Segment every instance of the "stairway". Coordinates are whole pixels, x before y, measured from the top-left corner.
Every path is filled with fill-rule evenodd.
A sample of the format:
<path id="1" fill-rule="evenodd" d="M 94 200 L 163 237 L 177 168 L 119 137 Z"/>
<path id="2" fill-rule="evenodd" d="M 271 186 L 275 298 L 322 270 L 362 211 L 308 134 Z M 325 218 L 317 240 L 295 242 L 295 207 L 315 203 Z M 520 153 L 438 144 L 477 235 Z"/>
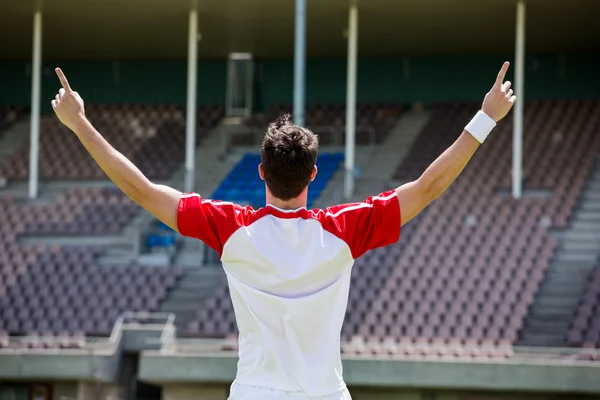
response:
<path id="1" fill-rule="evenodd" d="M 216 288 L 220 287 L 224 279 L 224 273 L 221 267 L 213 265 L 199 268 L 185 268 L 182 276 L 174 288 L 170 290 L 165 299 L 160 305 L 159 311 L 164 312 L 171 312 L 176 314 L 175 323 L 178 331 L 185 331 L 188 324 L 197 314 L 200 309 L 202 309 L 205 302 L 213 293 Z"/>
<path id="2" fill-rule="evenodd" d="M 411 111 L 406 113 L 401 117 L 384 142 L 376 147 L 356 148 L 355 162 L 361 171 L 359 176 L 355 178 L 355 193 L 349 201 L 361 201 L 372 195 L 376 195 L 385 190 L 395 189 L 395 184 L 390 183 L 397 167 L 408 154 L 413 143 L 430 117 L 430 113 L 425 111 Z M 325 207 L 345 201 L 343 197 L 344 177 L 345 170 L 342 164 L 316 202 L 318 207 Z M 339 150 L 343 152 L 344 148 Z"/>
<path id="3" fill-rule="evenodd" d="M 224 155 L 224 147 L 223 136 L 229 134 L 231 130 L 235 130 L 234 126 L 220 124 L 213 129 L 203 140 L 199 147 L 196 149 L 195 162 L 195 191 L 204 197 L 210 197 L 231 170 L 241 158 L 244 152 L 238 151 Z M 182 238 L 178 246 L 178 250 L 173 259 L 173 265 L 183 267 L 201 267 L 204 262 L 205 249 L 205 245 L 198 240 L 189 238 Z M 173 186 L 184 189 L 177 185 L 183 182 L 185 173 L 184 164 L 180 169 L 172 178 Z M 258 152 L 258 147 L 252 150 Z"/>
<path id="4" fill-rule="evenodd" d="M 587 182 L 568 228 L 559 234 L 559 247 L 536 297 L 525 322 L 521 340 L 518 344 L 522 346 L 564 346 L 568 330 L 579 303 L 584 294 L 589 276 L 597 263 L 600 252 L 600 155 L 596 162 L 590 178 Z"/>

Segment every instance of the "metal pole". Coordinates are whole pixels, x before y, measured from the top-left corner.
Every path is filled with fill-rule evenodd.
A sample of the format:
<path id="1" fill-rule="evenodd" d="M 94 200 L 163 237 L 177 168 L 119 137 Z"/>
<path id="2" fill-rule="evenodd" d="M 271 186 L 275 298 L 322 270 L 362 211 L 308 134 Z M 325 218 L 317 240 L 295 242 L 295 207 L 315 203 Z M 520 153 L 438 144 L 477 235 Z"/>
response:
<path id="1" fill-rule="evenodd" d="M 524 75 L 525 53 L 525 2 L 521 0 L 517 3 L 516 24 L 516 37 L 515 60 L 515 92 L 519 98 L 515 105 L 514 113 L 513 134 L 513 171 L 512 194 L 514 198 L 519 199 L 522 195 L 522 153 L 523 131 L 523 112 L 525 95 L 524 90 Z"/>
<path id="2" fill-rule="evenodd" d="M 185 181 L 184 190 L 189 193 L 194 191 L 195 153 L 196 125 L 196 104 L 197 82 L 197 40 L 198 36 L 197 1 L 192 0 L 189 16 L 188 47 L 188 66 L 187 89 L 186 135 Z"/>
<path id="3" fill-rule="evenodd" d="M 306 0 L 296 0 L 295 5 L 295 43 L 294 66 L 294 108 L 293 112 L 294 116 L 294 124 L 304 126 L 305 102 L 305 80 L 306 58 Z"/>
<path id="4" fill-rule="evenodd" d="M 38 0 L 33 17 L 33 35 L 32 74 L 31 108 L 30 145 L 29 187 L 28 194 L 30 199 L 34 199 L 38 197 L 39 161 L 39 141 L 40 119 L 41 70 L 41 56 L 42 34 L 42 15 L 41 4 Z"/>
<path id="5" fill-rule="evenodd" d="M 356 95 L 357 65 L 357 49 L 358 27 L 358 9 L 355 1 L 353 1 L 350 7 L 349 14 L 348 34 L 347 87 L 346 112 L 346 134 L 345 157 L 345 170 L 344 197 L 347 199 L 351 197 L 354 191 L 354 173 L 355 153 Z"/>

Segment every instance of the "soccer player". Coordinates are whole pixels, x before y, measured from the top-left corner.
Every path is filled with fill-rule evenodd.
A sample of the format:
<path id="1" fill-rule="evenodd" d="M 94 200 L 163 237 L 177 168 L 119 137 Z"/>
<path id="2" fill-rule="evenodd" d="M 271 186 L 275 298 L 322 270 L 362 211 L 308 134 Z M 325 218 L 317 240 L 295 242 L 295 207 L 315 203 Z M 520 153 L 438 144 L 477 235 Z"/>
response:
<path id="1" fill-rule="evenodd" d="M 183 235 L 200 239 L 219 253 L 227 277 L 239 331 L 239 358 L 237 376 L 231 388 L 230 399 L 351 399 L 343 379 L 340 352 L 340 335 L 348 298 L 351 270 L 354 260 L 370 250 L 397 242 L 401 227 L 442 194 L 457 177 L 499 120 L 506 116 L 516 100 L 509 81 L 503 82 L 510 63 L 505 62 L 492 88 L 486 95 L 481 108 L 454 143 L 429 166 L 417 180 L 356 203 L 333 206 L 324 210 L 306 208 L 308 186 L 317 174 L 318 137 L 309 130 L 292 124 L 286 116 L 269 125 L 260 149 L 261 159 L 258 172 L 266 185 L 266 206 L 257 210 L 229 202 L 206 199 L 195 193 L 182 193 L 172 188 L 152 183 L 127 159 L 110 145 L 86 118 L 83 100 L 70 86 L 62 70 L 55 69 L 62 86 L 51 105 L 60 121 L 76 134 L 87 150 L 112 181 L 130 198 L 167 225 Z"/>

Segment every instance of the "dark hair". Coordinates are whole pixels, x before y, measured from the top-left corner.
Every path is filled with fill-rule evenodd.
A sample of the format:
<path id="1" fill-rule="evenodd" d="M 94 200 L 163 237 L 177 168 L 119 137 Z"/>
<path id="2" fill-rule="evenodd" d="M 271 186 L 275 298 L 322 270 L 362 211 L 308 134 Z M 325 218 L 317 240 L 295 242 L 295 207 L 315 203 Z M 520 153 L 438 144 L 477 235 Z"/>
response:
<path id="1" fill-rule="evenodd" d="M 318 137 L 308 129 L 293 124 L 289 114 L 285 114 L 270 124 L 261 145 L 261 161 L 263 166 L 265 181 L 273 196 L 281 200 L 286 201 L 299 196 L 309 183 L 316 162 L 318 150 Z"/>

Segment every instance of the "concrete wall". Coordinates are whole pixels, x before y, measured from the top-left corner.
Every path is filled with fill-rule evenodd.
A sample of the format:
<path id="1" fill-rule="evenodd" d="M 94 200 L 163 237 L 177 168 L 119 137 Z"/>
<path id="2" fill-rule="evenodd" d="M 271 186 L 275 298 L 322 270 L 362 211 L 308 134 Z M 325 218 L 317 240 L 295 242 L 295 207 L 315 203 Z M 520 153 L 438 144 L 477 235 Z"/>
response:
<path id="1" fill-rule="evenodd" d="M 171 384 L 163 386 L 163 400 L 226 400 L 229 392 L 229 387 L 226 385 L 175 385 Z"/>
<path id="2" fill-rule="evenodd" d="M 353 400 L 504 400 L 508 399 L 513 400 L 578 400 L 599 398 L 592 396 L 561 394 L 515 393 L 469 392 L 439 391 L 413 389 L 357 387 L 350 387 L 350 392 Z M 163 385 L 163 400 L 227 400 L 229 385 L 209 384 L 204 385 L 184 384 L 180 385 L 174 384 Z"/>
<path id="3" fill-rule="evenodd" d="M 77 386 L 77 400 L 120 400 L 125 398 L 125 394 L 121 388 L 115 385 L 113 385 L 91 382 L 86 382 L 80 381 Z M 55 400 L 61 400 L 59 399 L 52 399 Z"/>
<path id="4" fill-rule="evenodd" d="M 72 400 L 77 399 L 78 393 L 78 383 L 74 381 L 70 382 L 54 382 L 52 389 L 52 400 Z"/>
<path id="5" fill-rule="evenodd" d="M 349 389 L 353 400 L 422 400 L 421 393 L 417 390 L 404 390 L 391 388 L 387 389 L 359 388 L 350 388 Z"/>

